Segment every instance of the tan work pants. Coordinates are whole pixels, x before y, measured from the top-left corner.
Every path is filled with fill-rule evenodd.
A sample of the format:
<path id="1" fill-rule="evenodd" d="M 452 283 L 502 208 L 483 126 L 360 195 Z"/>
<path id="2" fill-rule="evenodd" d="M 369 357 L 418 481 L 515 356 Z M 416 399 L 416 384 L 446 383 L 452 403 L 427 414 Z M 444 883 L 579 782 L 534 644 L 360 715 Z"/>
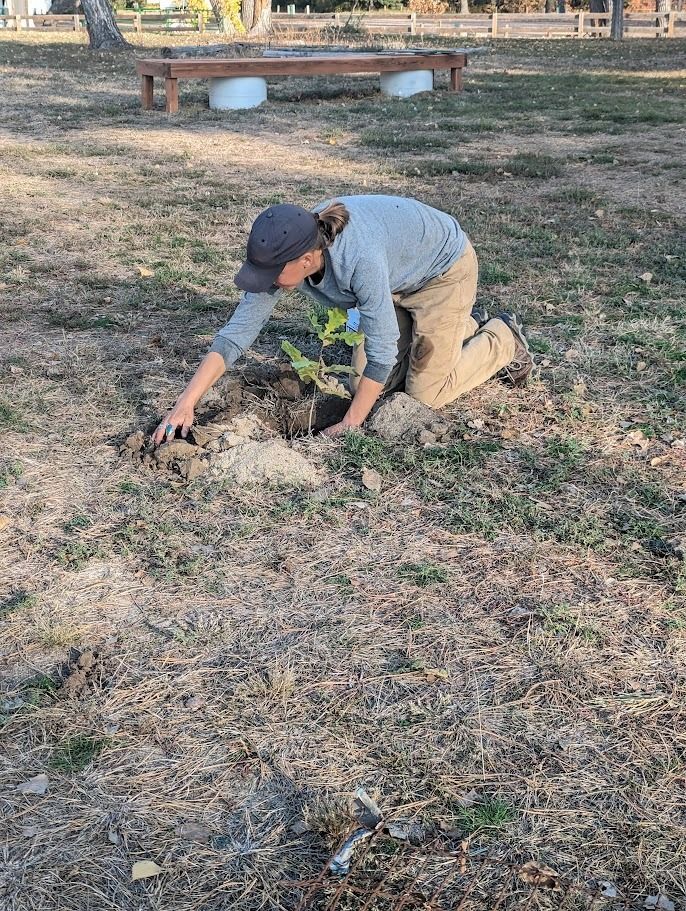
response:
<path id="1" fill-rule="evenodd" d="M 447 272 L 431 281 L 413 294 L 393 296 L 400 334 L 396 364 L 384 388 L 384 392 L 398 391 L 403 388 L 409 395 L 434 408 L 440 408 L 492 377 L 514 358 L 515 344 L 512 332 L 502 320 L 493 318 L 480 328 L 470 314 L 475 302 L 478 277 L 478 260 L 469 241 L 464 253 Z M 358 373 L 351 383 L 354 391 L 366 365 L 364 346 L 360 345 L 353 350 L 352 365 Z"/>

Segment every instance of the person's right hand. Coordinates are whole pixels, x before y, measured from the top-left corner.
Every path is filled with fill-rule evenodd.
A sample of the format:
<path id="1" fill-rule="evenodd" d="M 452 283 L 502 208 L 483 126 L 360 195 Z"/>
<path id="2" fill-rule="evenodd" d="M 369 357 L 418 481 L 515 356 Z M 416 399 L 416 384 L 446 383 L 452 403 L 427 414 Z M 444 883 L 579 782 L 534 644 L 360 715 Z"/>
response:
<path id="1" fill-rule="evenodd" d="M 181 435 L 185 439 L 194 420 L 194 405 L 180 398 L 175 405 L 163 420 L 157 428 L 152 438 L 153 442 L 156 446 L 160 445 L 163 441 L 169 441 L 174 439 L 177 428 L 181 427 Z"/>

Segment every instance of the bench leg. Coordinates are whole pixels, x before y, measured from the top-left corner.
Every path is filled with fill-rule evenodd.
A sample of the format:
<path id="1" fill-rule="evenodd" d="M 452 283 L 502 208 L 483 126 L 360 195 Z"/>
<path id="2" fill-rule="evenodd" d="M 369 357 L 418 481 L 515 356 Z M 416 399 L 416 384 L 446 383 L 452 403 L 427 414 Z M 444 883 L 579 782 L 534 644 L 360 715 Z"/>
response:
<path id="1" fill-rule="evenodd" d="M 451 68 L 450 75 L 451 91 L 461 91 L 463 87 L 462 80 L 462 68 Z"/>
<path id="2" fill-rule="evenodd" d="M 152 110 L 154 106 L 154 77 L 149 75 L 142 75 L 141 80 L 141 98 L 142 108 L 145 110 Z"/>
<path id="3" fill-rule="evenodd" d="M 170 114 L 179 112 L 178 79 L 166 77 L 165 80 L 166 106 L 166 112 Z"/>

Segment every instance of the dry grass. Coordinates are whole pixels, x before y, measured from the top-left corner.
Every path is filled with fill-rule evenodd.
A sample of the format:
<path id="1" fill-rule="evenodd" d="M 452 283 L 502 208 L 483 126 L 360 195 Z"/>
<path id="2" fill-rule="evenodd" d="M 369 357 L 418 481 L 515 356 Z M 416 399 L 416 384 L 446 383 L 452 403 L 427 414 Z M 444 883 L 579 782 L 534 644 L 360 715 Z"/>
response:
<path id="1" fill-rule="evenodd" d="M 686 571 L 659 543 L 684 535 L 684 261 L 683 42 L 500 43 L 470 65 L 465 93 L 394 102 L 378 95 L 372 79 L 275 82 L 265 109 L 219 116 L 205 109 L 206 87 L 184 84 L 179 117 L 140 113 L 131 53 L 92 55 L 70 37 L 1 35 L 3 236 L 0 483 L 10 524 L 2 532 L 1 668 L 2 906 L 6 911 L 153 908 L 169 911 L 288 907 L 292 898 L 278 883 L 315 872 L 348 824 L 344 810 L 349 792 L 364 784 L 388 810 L 466 833 L 516 862 L 533 857 L 584 884 L 611 879 L 630 897 L 663 890 L 678 902 L 684 898 L 684 669 L 686 665 Z M 332 473 L 327 491 L 306 497 L 290 491 L 240 490 L 200 482 L 188 487 L 138 471 L 117 459 L 117 445 L 128 432 L 155 419 L 176 394 L 236 299 L 231 281 L 252 217 L 273 200 L 312 203 L 330 194 L 368 191 L 412 194 L 457 214 L 480 251 L 483 302 L 522 311 L 539 353 L 540 371 L 525 392 L 489 384 L 448 409 L 462 442 L 443 454 L 361 440 L 303 443 Z M 283 305 L 256 347 L 256 358 L 278 358 L 280 337 L 304 334 L 303 304 L 294 298 Z M 98 664 L 78 693 L 60 686 L 75 651 L 96 650 Z M 361 490 L 358 469 L 366 463 L 383 472 L 385 488 L 378 499 Z M 508 814 L 465 814 L 459 801 L 474 788 L 485 807 L 507 806 Z M 47 796 L 21 796 L 14 787 L 44 771 L 51 781 Z M 146 858 L 162 866 L 161 876 L 131 884 L 131 865 Z M 203 844 L 178 833 L 190 821 L 207 831 Z M 394 148 L 391 135 L 439 139 Z"/>

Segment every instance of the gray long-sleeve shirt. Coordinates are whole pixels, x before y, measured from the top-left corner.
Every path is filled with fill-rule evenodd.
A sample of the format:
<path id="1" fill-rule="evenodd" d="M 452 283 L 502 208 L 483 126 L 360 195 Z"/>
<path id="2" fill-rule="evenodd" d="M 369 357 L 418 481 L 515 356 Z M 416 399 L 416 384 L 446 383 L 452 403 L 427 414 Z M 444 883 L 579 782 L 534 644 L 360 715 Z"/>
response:
<path id="1" fill-rule="evenodd" d="M 307 278 L 297 289 L 328 307 L 359 308 L 360 328 L 364 334 L 367 362 L 364 375 L 380 383 L 386 381 L 396 361 L 399 333 L 392 295 L 396 293 L 412 293 L 448 270 L 464 251 L 467 239 L 458 222 L 452 216 L 413 199 L 380 195 L 338 196 L 350 214 L 349 223 L 325 252 L 325 272 L 321 282 L 315 285 Z M 281 292 L 275 287 L 266 293 L 244 293 L 228 324 L 219 331 L 210 349 L 220 354 L 229 368 L 250 347 L 270 316 Z M 328 201 L 314 208 L 318 211 L 327 206 Z"/>

